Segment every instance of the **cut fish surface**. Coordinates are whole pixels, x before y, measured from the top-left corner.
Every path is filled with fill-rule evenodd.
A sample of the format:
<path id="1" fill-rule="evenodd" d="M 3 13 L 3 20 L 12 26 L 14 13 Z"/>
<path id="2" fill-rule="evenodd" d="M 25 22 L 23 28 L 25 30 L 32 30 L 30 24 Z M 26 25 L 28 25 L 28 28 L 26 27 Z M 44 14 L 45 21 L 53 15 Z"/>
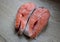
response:
<path id="1" fill-rule="evenodd" d="M 24 34 L 29 37 L 31 38 L 35 38 L 39 33 L 41 33 L 44 28 L 47 24 L 50 16 L 49 10 L 45 8 L 37 8 L 32 14 L 30 17 L 30 18 L 27 25 L 25 31 L 24 29 Z"/>
<path id="2" fill-rule="evenodd" d="M 16 17 L 15 27 L 17 27 L 14 29 L 19 30 L 18 33 L 18 34 L 22 34 L 24 30 L 28 19 L 31 14 L 30 14 L 35 8 L 36 7 L 34 3 L 30 2 L 29 3 L 23 4 L 18 10 Z"/>

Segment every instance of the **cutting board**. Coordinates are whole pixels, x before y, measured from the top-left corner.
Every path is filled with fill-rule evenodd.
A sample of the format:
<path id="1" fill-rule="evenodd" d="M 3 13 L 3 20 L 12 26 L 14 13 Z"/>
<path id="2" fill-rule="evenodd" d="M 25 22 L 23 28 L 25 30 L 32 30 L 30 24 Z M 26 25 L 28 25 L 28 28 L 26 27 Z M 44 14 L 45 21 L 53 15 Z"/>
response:
<path id="1" fill-rule="evenodd" d="M 60 42 L 60 3 L 48 0 L 0 0 L 0 42 Z M 39 7 L 45 7 L 46 8 L 50 11 L 50 15 L 51 15 L 47 26 L 45 30 L 40 34 L 39 33 L 39 37 L 38 35 L 35 39 L 29 39 L 24 36 L 25 35 L 19 36 L 18 37 L 17 33 L 15 33 L 15 19 L 18 8 L 23 4 L 28 2 L 32 2 L 36 4 L 38 8 Z"/>

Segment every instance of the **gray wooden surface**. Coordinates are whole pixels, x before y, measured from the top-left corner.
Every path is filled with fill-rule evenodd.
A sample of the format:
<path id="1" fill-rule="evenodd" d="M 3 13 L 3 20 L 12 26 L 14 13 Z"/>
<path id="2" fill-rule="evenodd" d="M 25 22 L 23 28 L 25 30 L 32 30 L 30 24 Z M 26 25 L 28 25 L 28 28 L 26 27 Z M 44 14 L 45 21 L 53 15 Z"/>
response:
<path id="1" fill-rule="evenodd" d="M 0 42 L 60 42 L 60 3 L 56 2 L 58 3 L 48 0 L 0 0 Z M 49 10 L 51 14 L 51 16 L 48 23 L 47 29 L 43 32 L 37 37 L 36 36 L 36 41 L 35 39 L 31 40 L 32 39 L 27 39 L 26 37 L 22 36 L 18 37 L 16 33 L 14 31 L 14 26 L 15 18 L 18 8 L 23 4 L 27 2 L 33 2 L 38 6 L 42 7 L 46 7 L 48 10 L 49 8 Z"/>

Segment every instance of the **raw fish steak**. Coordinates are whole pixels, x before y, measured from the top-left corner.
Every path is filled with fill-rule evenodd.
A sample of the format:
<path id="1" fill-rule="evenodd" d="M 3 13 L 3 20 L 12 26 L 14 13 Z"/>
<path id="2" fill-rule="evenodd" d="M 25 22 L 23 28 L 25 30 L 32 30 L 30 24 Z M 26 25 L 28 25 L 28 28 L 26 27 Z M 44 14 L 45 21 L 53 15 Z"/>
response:
<path id="1" fill-rule="evenodd" d="M 43 8 L 38 8 L 34 11 L 30 17 L 30 18 L 27 25 L 25 30 L 24 33 L 26 35 L 31 38 L 35 38 L 40 32 L 41 34 L 41 32 L 47 24 L 49 19 L 50 15 L 49 11 L 45 8 L 41 7 Z"/>
<path id="2" fill-rule="evenodd" d="M 15 27 L 17 27 L 15 29 L 19 31 L 17 33 L 21 35 L 21 34 L 25 33 L 23 34 L 31 38 L 34 38 L 40 34 L 38 33 L 41 33 L 44 28 L 45 30 L 45 27 L 47 24 L 49 20 L 50 14 L 49 10 L 43 7 L 37 8 L 36 9 L 36 5 L 34 3 L 30 2 L 22 5 L 21 6 L 18 10 L 16 17 Z"/>
<path id="3" fill-rule="evenodd" d="M 24 30 L 27 23 L 28 19 L 31 14 L 30 14 L 35 8 L 35 4 L 30 2 L 29 3 L 23 4 L 19 9 L 17 13 L 16 18 L 15 26 L 16 28 L 14 29 L 19 30 L 18 33 L 21 34 L 22 34 Z"/>

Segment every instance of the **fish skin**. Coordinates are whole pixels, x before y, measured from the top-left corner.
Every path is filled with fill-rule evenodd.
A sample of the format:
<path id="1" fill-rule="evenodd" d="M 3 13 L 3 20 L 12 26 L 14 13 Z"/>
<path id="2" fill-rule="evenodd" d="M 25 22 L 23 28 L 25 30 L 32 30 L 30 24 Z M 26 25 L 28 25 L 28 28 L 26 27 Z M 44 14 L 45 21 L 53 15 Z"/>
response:
<path id="1" fill-rule="evenodd" d="M 47 24 L 50 16 L 50 13 L 48 9 L 44 8 L 37 8 L 30 17 L 30 18 L 27 25 L 25 31 L 24 29 L 24 34 L 31 38 L 34 38 L 40 34 L 38 33 L 41 33 L 44 28 Z M 35 23 L 36 23 L 36 24 L 35 25 Z"/>

